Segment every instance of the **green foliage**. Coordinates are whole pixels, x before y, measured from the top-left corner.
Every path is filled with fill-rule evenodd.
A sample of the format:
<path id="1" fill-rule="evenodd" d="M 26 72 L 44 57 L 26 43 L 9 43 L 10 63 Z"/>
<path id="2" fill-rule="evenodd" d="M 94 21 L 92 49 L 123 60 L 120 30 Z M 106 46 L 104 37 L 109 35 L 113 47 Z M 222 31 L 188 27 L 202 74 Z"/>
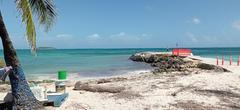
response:
<path id="1" fill-rule="evenodd" d="M 36 50 L 36 34 L 35 27 L 32 14 L 32 11 L 29 3 L 28 0 L 16 0 L 17 6 L 17 7 L 20 11 L 22 16 L 22 23 L 23 21 L 26 25 L 26 32 L 27 30 L 26 34 L 28 42 L 32 50 L 32 52 L 35 52 Z"/>
<path id="2" fill-rule="evenodd" d="M 30 5 L 32 9 L 33 13 L 37 15 L 39 22 L 39 24 L 44 25 L 47 32 L 50 29 L 53 24 L 56 17 L 56 14 L 55 7 L 52 0 L 29 0 Z"/>
<path id="3" fill-rule="evenodd" d="M 37 52 L 36 51 L 36 33 L 34 21 L 34 15 L 37 17 L 38 21 L 39 24 L 45 26 L 46 31 L 48 31 L 52 25 L 56 17 L 56 14 L 55 7 L 52 0 L 15 0 L 16 5 L 17 3 L 17 8 L 21 14 L 22 20 L 26 25 L 26 32 L 27 40 L 30 46 L 33 53 Z"/>

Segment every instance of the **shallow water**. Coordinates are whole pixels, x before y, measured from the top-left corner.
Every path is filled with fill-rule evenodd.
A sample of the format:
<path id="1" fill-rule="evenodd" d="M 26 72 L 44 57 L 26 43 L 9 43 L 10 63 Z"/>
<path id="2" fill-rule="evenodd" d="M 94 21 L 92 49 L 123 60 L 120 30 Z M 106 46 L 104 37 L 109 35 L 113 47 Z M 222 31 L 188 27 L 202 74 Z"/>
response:
<path id="1" fill-rule="evenodd" d="M 82 77 L 97 77 L 118 75 L 126 73 L 133 71 L 148 70 L 152 68 L 148 65 L 143 63 L 133 62 L 128 59 L 131 55 L 138 52 L 149 51 L 166 51 L 166 48 L 150 48 L 146 49 L 65 49 L 43 50 L 39 50 L 36 57 L 32 55 L 29 50 L 18 50 L 18 54 L 26 75 L 31 78 L 40 76 L 42 77 L 46 77 L 50 75 L 56 75 L 58 70 L 66 70 L 70 73 L 76 73 Z M 238 57 L 240 54 L 240 48 L 192 48 L 193 54 L 198 56 L 216 58 L 218 55 L 220 59 L 224 55 L 226 60 L 228 60 L 230 55 L 232 55 L 234 61 L 237 61 Z M 1 53 L 1 58 L 3 56 Z M 0 52 L 2 53 L 2 50 Z"/>

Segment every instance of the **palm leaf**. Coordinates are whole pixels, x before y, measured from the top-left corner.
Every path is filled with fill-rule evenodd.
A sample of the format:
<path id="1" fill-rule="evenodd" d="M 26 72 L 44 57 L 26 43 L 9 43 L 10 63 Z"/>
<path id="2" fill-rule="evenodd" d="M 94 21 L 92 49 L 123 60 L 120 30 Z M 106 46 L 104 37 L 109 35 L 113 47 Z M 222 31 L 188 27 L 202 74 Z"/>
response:
<path id="1" fill-rule="evenodd" d="M 18 7 L 20 14 L 21 12 L 22 19 L 22 23 L 23 21 L 26 25 L 26 32 L 27 40 L 30 46 L 33 53 L 37 52 L 36 51 L 36 35 L 35 26 L 34 24 L 32 12 L 29 1 L 27 0 L 18 0 L 14 1 L 17 3 L 17 9 Z"/>
<path id="2" fill-rule="evenodd" d="M 30 46 L 33 53 L 37 52 L 36 51 L 36 34 L 35 27 L 33 19 L 33 14 L 35 14 L 38 19 L 39 24 L 45 26 L 46 31 L 50 31 L 49 30 L 53 24 L 55 20 L 56 16 L 55 6 L 54 5 L 52 0 L 15 0 L 17 7 L 21 13 L 22 17 L 22 20 L 26 25 L 27 40 Z"/>
<path id="3" fill-rule="evenodd" d="M 29 0 L 29 2 L 30 2 L 33 13 L 35 13 L 37 15 L 39 22 L 39 24 L 44 25 L 46 30 L 48 31 L 53 24 L 55 20 L 56 16 L 55 5 L 54 5 L 52 0 Z"/>

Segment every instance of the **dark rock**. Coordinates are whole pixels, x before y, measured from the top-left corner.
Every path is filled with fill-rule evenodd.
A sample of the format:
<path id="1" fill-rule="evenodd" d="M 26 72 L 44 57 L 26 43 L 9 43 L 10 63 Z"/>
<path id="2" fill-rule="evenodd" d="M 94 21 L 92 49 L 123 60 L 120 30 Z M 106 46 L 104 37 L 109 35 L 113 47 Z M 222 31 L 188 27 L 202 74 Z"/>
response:
<path id="1" fill-rule="evenodd" d="M 198 68 L 206 70 L 213 70 L 219 72 L 230 72 L 230 71 L 222 67 L 209 64 L 203 63 L 199 63 L 197 66 Z"/>
<path id="2" fill-rule="evenodd" d="M 144 61 L 142 57 L 140 56 L 138 56 L 132 55 L 129 59 L 133 61 L 143 62 Z"/>
<path id="3" fill-rule="evenodd" d="M 200 60 L 190 58 L 182 57 L 174 55 L 169 54 L 153 53 L 148 52 L 150 53 L 145 52 L 147 53 L 138 53 L 131 56 L 130 59 L 133 61 L 135 61 L 149 63 L 153 68 L 154 66 L 154 72 L 164 72 L 181 71 L 185 71 L 191 68 L 199 68 L 205 70 L 211 70 L 219 72 L 229 72 L 227 69 L 217 66 L 203 63 L 202 64 Z"/>
<path id="4" fill-rule="evenodd" d="M 142 62 L 150 63 L 157 62 L 158 61 L 158 57 L 157 54 L 154 54 L 146 52 L 147 53 L 137 53 L 131 56 L 129 59 L 133 61 Z"/>

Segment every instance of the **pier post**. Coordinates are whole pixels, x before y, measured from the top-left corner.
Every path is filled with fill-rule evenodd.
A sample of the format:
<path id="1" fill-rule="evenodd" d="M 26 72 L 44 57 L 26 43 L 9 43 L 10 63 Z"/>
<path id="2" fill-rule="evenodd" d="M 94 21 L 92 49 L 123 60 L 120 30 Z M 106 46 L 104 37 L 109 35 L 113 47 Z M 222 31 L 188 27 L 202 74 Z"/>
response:
<path id="1" fill-rule="evenodd" d="M 240 56 L 238 56 L 237 66 L 239 66 L 240 62 Z"/>
<path id="2" fill-rule="evenodd" d="M 224 56 L 222 56 L 222 65 L 224 65 Z"/>
<path id="3" fill-rule="evenodd" d="M 230 65 L 231 67 L 232 63 L 232 56 L 230 56 L 229 66 Z"/>

